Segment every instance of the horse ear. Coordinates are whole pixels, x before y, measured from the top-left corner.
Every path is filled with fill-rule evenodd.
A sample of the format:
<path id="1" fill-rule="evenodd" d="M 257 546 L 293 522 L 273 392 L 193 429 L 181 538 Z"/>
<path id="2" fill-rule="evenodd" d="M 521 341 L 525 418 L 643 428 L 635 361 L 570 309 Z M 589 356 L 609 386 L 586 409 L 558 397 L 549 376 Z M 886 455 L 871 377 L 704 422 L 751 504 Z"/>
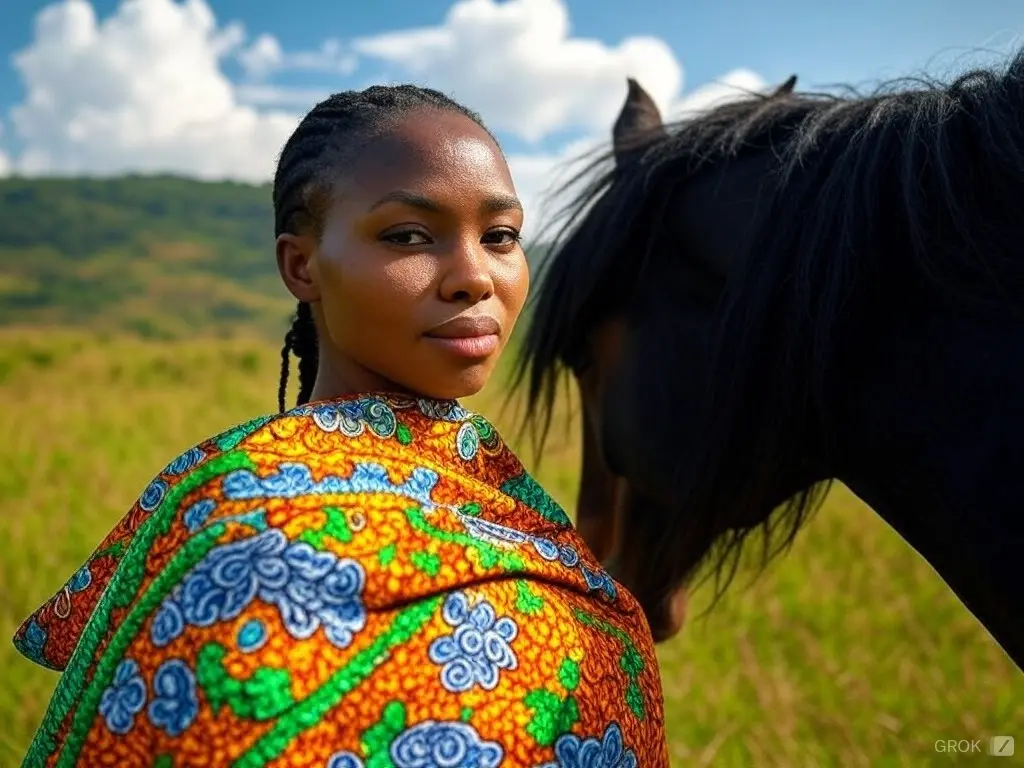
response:
<path id="1" fill-rule="evenodd" d="M 654 139 L 667 135 L 662 120 L 661 113 L 651 97 L 636 80 L 631 77 L 627 78 L 628 88 L 627 98 L 613 127 L 613 142 L 616 158 L 620 162 L 632 154 L 640 147 Z"/>
<path id="2" fill-rule="evenodd" d="M 772 93 L 771 98 L 787 95 L 793 92 L 797 82 L 797 75 L 793 74 Z"/>

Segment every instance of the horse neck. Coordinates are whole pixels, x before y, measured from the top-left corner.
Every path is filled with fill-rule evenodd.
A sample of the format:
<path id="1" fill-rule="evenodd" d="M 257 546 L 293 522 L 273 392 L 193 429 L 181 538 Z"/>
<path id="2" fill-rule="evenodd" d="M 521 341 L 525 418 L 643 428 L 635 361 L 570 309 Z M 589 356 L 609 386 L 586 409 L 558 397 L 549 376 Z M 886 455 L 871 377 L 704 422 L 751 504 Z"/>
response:
<path id="1" fill-rule="evenodd" d="M 862 347 L 846 356 L 842 394 L 837 396 L 836 475 L 929 562 L 1020 667 L 1024 668 L 1024 627 L 1019 616 L 1020 585 L 1024 583 L 1024 558 L 1019 550 L 1024 541 L 1024 438 L 1024 321 L 966 319 L 951 314 L 947 311 L 893 313 L 870 334 L 860 333 Z"/>

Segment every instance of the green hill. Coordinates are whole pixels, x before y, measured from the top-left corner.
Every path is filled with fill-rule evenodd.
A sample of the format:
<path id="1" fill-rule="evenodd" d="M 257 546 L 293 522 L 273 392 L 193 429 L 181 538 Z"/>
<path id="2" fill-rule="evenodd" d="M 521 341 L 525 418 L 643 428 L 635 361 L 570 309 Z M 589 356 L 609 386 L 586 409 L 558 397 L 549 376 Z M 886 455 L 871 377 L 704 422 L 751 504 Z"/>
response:
<path id="1" fill-rule="evenodd" d="M 291 304 L 278 278 L 272 250 L 272 213 L 269 186 L 201 182 L 171 177 L 128 177 L 111 179 L 0 179 L 0 324 L 93 326 L 113 330 L 129 330 L 147 336 L 176 336 L 200 332 L 222 333 L 242 327 L 279 333 Z"/>
<path id="2" fill-rule="evenodd" d="M 293 305 L 278 277 L 273 252 L 273 225 L 270 187 L 221 182 L 204 182 L 168 176 L 132 176 L 109 179 L 0 179 L 0 325 L 84 326 L 113 331 L 128 331 L 148 337 L 179 337 L 197 333 L 222 335 L 242 330 L 281 335 Z"/>

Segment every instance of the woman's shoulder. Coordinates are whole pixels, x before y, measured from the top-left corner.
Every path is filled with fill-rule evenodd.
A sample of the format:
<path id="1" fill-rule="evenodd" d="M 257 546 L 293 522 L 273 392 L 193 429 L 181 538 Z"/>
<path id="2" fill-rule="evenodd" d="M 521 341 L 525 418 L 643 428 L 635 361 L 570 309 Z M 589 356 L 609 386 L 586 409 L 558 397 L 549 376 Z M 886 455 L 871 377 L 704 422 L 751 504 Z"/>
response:
<path id="1" fill-rule="evenodd" d="M 50 668 L 64 669 L 88 621 L 118 570 L 124 570 L 129 551 L 137 552 L 142 570 L 157 573 L 182 547 L 195 546 L 227 526 L 234 531 L 229 538 L 254 535 L 270 526 L 289 530 L 304 526 L 303 540 L 319 542 L 326 536 L 345 539 L 356 527 L 391 529 L 397 514 L 408 528 L 446 539 L 466 535 L 462 528 L 490 539 L 537 539 L 537 547 L 572 526 L 563 509 L 536 483 L 486 419 L 453 402 L 374 394 L 307 404 L 280 414 L 264 415 L 226 429 L 178 454 L 148 483 L 127 512 L 61 588 L 23 623 L 14 642 L 27 657 Z M 437 515 L 460 522 L 452 532 L 437 528 Z"/>
<path id="2" fill-rule="evenodd" d="M 303 405 L 268 420 L 256 420 L 223 433 L 211 441 L 218 447 L 240 448 L 260 456 L 259 446 L 278 446 L 265 457 L 273 464 L 280 449 L 288 446 L 294 461 L 277 461 L 278 472 L 304 485 L 312 482 L 318 471 L 326 477 L 347 476 L 364 479 L 385 472 L 390 480 L 405 480 L 394 484 L 427 496 L 446 487 L 471 485 L 524 505 L 552 525 L 566 527 L 572 523 L 560 505 L 537 483 L 488 419 L 453 400 L 438 400 L 386 394 L 370 394 Z"/>
<path id="3" fill-rule="evenodd" d="M 343 719 L 302 717 L 306 727 L 323 729 L 348 750 L 368 731 L 380 731 L 389 753 L 440 734 L 432 717 L 461 716 L 447 723 L 495 757 L 513 749 L 528 750 L 535 765 L 555 751 L 589 749 L 605 742 L 629 740 L 613 757 L 624 760 L 647 743 L 657 744 L 662 728 L 656 659 L 635 601 L 621 593 L 571 529 L 552 519 L 539 490 L 487 421 L 454 404 L 376 396 L 317 403 L 240 424 L 192 447 L 170 461 L 139 498 L 117 543 L 89 562 L 68 593 L 68 600 L 40 609 L 16 640 L 23 653 L 65 671 L 36 749 L 54 742 L 66 717 L 92 724 L 92 732 L 75 732 L 62 749 L 87 761 L 100 752 L 126 764 L 170 733 L 187 763 L 190 749 L 209 752 L 208 739 L 246 740 L 247 755 L 264 748 L 249 713 L 286 723 L 293 703 L 308 713 L 323 693 L 292 701 L 292 679 L 307 693 L 339 690 L 340 681 L 362 680 L 358 700 L 372 706 L 333 707 Z M 514 731 L 479 705 L 481 693 L 506 706 L 514 695 L 521 714 Z M 547 680 L 561 693 L 540 697 L 528 691 Z M 468 632 L 483 636 L 487 647 L 458 643 Z M 136 708 L 118 707 L 130 691 Z"/>
<path id="4" fill-rule="evenodd" d="M 377 457 L 390 463 L 449 467 L 474 474 L 482 463 L 500 462 L 502 470 L 521 475 L 522 465 L 486 418 L 465 408 L 457 402 L 373 393 L 308 403 L 281 413 L 262 415 L 230 427 L 190 447 L 172 459 L 154 479 L 156 486 L 142 493 L 151 506 L 167 481 L 182 478 L 201 465 L 209 464 L 211 459 L 219 459 L 207 472 L 217 469 L 230 470 L 231 461 L 244 463 L 242 455 L 250 455 L 266 465 L 319 463 L 349 458 L 358 463 Z"/>

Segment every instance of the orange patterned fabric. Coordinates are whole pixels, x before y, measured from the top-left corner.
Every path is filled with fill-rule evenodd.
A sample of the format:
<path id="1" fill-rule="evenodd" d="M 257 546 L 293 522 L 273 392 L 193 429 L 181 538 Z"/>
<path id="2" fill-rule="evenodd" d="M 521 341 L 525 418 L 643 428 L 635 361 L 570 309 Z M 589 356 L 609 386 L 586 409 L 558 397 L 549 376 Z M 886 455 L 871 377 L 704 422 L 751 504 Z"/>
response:
<path id="1" fill-rule="evenodd" d="M 659 672 L 650 633 L 636 601 L 601 570 L 559 506 L 533 481 L 486 420 L 452 403 L 375 395 L 321 402 L 248 423 L 195 446 L 167 466 L 84 566 L 19 629 L 15 642 L 28 657 L 64 672 L 24 765 L 172 768 L 282 766 L 319 768 L 553 766 L 666 766 L 667 762 Z"/>

